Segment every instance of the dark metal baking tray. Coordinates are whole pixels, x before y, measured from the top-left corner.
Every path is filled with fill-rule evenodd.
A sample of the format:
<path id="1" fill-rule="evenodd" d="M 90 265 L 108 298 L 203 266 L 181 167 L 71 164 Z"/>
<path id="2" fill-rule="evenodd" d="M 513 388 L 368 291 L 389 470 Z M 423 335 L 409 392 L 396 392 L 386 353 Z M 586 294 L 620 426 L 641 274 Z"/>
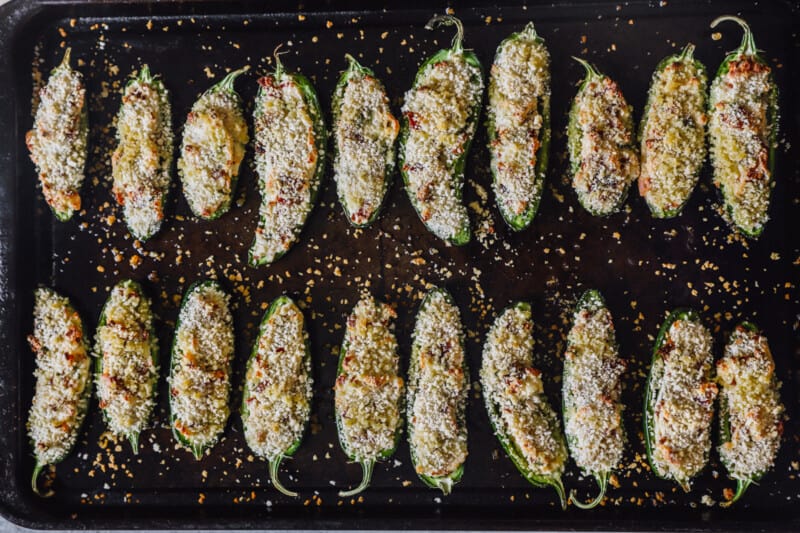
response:
<path id="1" fill-rule="evenodd" d="M 254 269 L 244 265 L 258 203 L 252 170 L 246 168 L 238 194 L 244 200 L 218 222 L 194 221 L 177 186 L 172 192 L 166 225 L 155 239 L 137 248 L 127 234 L 110 194 L 108 158 L 121 85 L 141 60 L 162 76 L 172 95 L 176 131 L 197 94 L 231 68 L 250 63 L 259 74 L 277 43 L 286 43 L 285 64 L 312 76 L 326 110 L 345 52 L 357 54 L 385 80 L 396 111 L 421 59 L 449 42 L 451 31 L 424 31 L 423 24 L 444 6 L 436 2 L 380 8 L 371 3 L 107 2 L 15 1 L 0 7 L 0 313 L 0 513 L 20 525 L 45 528 L 315 528 L 628 530 L 800 530 L 798 324 L 800 163 L 798 6 L 777 2 L 571 2 L 542 5 L 457 5 L 466 26 L 466 41 L 488 68 L 499 40 L 533 19 L 553 57 L 553 158 L 540 211 L 529 231 L 511 233 L 502 223 L 489 194 L 485 134 L 480 130 L 468 163 L 466 197 L 480 237 L 464 248 L 446 247 L 423 228 L 396 181 L 383 216 L 373 228 L 355 232 L 342 217 L 328 171 L 321 199 L 299 244 L 273 267 Z M 631 361 L 624 397 L 630 442 L 623 471 L 605 506 L 590 512 L 558 509 L 552 491 L 532 489 L 518 474 L 493 438 L 477 388 L 471 396 L 468 414 L 470 452 L 463 481 L 448 498 L 424 487 L 413 473 L 405 443 L 393 459 L 377 467 L 371 488 L 355 501 L 338 499 L 335 492 L 358 481 L 359 466 L 347 464 L 337 443 L 332 415 L 332 388 L 342 321 L 364 287 L 398 307 L 398 333 L 405 365 L 415 311 L 426 282 L 448 286 L 463 310 L 473 382 L 477 381 L 481 343 L 494 314 L 514 298 L 532 301 L 536 323 L 537 362 L 547 377 L 547 393 L 558 401 L 560 364 L 571 306 L 585 287 L 597 287 L 606 295 L 616 321 L 622 354 Z M 160 342 L 167 353 L 178 296 L 189 283 L 210 273 L 218 275 L 234 295 L 237 339 L 233 405 L 239 405 L 243 366 L 264 304 L 285 291 L 305 302 L 313 348 L 316 380 L 312 430 L 294 459 L 285 463 L 283 478 L 303 494 L 299 500 L 285 499 L 268 486 L 265 463 L 251 458 L 242 438 L 239 415 L 232 415 L 223 440 L 199 462 L 174 445 L 168 426 L 163 378 L 154 429 L 143 435 L 139 457 L 107 440 L 95 403 L 75 453 L 57 467 L 54 498 L 36 499 L 28 487 L 32 463 L 25 431 L 34 362 L 24 340 L 31 329 L 32 291 L 39 284 L 51 285 L 73 298 L 92 330 L 109 287 L 124 276 L 142 280 L 157 303 Z M 691 40 L 711 73 L 742 36 L 731 24 L 714 36 L 707 26 L 715 15 L 739 11 L 751 24 L 781 86 L 782 127 L 772 219 L 759 242 L 734 240 L 716 211 L 717 199 L 707 171 L 684 213 L 673 221 L 655 221 L 634 192 L 624 212 L 603 220 L 591 217 L 580 208 L 566 180 L 564 131 L 568 106 L 583 72 L 569 56 L 582 54 L 617 79 L 639 118 L 652 70 L 661 58 Z M 784 444 L 776 468 L 733 509 L 704 506 L 704 495 L 719 501 L 724 487 L 733 487 L 715 457 L 690 494 L 645 472 L 640 428 L 642 391 L 652 340 L 666 310 L 683 304 L 698 308 L 714 331 L 719 354 L 722 339 L 738 320 L 748 317 L 765 327 L 774 352 L 789 416 Z M 84 210 L 68 223 L 56 223 L 42 201 L 22 138 L 31 124 L 32 71 L 46 74 L 59 60 L 68 44 L 86 77 L 90 93 L 91 149 Z M 585 497 L 595 486 L 570 464 L 564 482 Z M 253 72 L 237 83 L 251 112 L 256 85 Z M 130 263 L 134 254 L 143 258 L 137 269 Z"/>

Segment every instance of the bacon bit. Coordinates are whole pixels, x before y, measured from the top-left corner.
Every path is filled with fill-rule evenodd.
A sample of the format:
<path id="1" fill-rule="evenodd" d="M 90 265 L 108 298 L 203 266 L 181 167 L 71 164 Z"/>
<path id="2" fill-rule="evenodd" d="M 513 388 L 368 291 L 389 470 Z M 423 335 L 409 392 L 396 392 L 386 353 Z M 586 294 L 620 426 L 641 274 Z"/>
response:
<path id="1" fill-rule="evenodd" d="M 68 340 L 75 342 L 79 342 L 82 337 L 82 333 L 80 328 L 73 326 L 68 329 L 65 335 Z"/>
<path id="2" fill-rule="evenodd" d="M 417 113 L 412 112 L 408 112 L 404 113 L 409 123 L 409 127 L 414 130 L 418 130 L 421 121 L 421 117 L 419 117 Z"/>
<path id="3" fill-rule="evenodd" d="M 41 349 L 42 348 L 41 344 L 37 338 L 32 335 L 28 335 L 27 339 L 30 346 L 33 351 L 38 353 Z"/>
<path id="4" fill-rule="evenodd" d="M 765 65 L 751 57 L 743 56 L 742 59 L 730 62 L 728 66 L 728 73 L 733 75 L 740 74 L 745 75 L 751 73 L 757 74 L 763 72 L 768 72 L 771 70 L 769 66 Z"/>

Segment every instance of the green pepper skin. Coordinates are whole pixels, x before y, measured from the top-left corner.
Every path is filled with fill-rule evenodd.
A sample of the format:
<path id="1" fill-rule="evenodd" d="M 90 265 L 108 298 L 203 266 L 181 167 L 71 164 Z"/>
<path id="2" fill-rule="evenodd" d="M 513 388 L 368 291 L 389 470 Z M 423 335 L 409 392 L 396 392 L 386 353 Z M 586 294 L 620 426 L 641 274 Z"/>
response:
<path id="1" fill-rule="evenodd" d="M 552 487 L 557 493 L 562 509 L 566 509 L 567 498 L 566 493 L 561 477 L 554 477 L 543 475 L 533 470 L 525 458 L 522 452 L 508 434 L 504 431 L 500 413 L 497 405 L 488 395 L 484 394 L 484 401 L 489 420 L 494 433 L 506 454 L 523 477 L 533 486 L 539 488 Z M 525 312 L 530 312 L 531 308 L 530 304 L 526 302 L 515 302 L 507 307 L 504 311 L 510 309 L 518 309 Z M 553 419 L 554 424 L 549 428 L 552 433 L 563 440 L 563 434 L 557 424 L 557 419 Z"/>
<path id="2" fill-rule="evenodd" d="M 90 369 L 84 389 L 79 402 L 79 409 L 76 416 L 75 433 L 79 434 L 83 427 L 89 407 L 92 390 L 92 374 Z M 36 458 L 31 480 L 31 487 L 33 492 L 39 497 L 46 498 L 53 496 L 54 492 L 51 489 L 44 493 L 40 492 L 37 482 L 40 472 L 49 464 L 55 465 L 62 461 L 74 450 L 75 443 L 68 451 L 52 463 L 42 464 Z M 87 357 L 90 352 L 90 348 L 86 340 L 85 331 L 85 324 L 70 301 L 66 307 L 71 310 L 79 317 L 82 327 L 81 337 L 87 354 Z M 44 289 L 54 294 L 59 294 L 49 288 Z M 35 450 L 35 443 L 31 440 L 31 447 Z"/>
<path id="3" fill-rule="evenodd" d="M 408 373 L 409 386 L 407 390 L 407 410 L 408 437 L 411 457 L 415 470 L 418 462 L 415 448 L 411 440 L 411 436 L 413 432 L 413 410 L 414 399 L 412 392 L 416 385 L 419 363 L 419 348 L 415 346 L 416 342 L 412 341 L 412 351 Z M 462 479 L 464 471 L 463 463 L 447 476 L 433 477 L 418 473 L 418 476 L 426 486 L 441 490 L 444 495 L 450 495 L 452 487 Z M 450 305 L 457 306 L 449 292 L 442 288 L 433 288 L 427 293 L 419 307 L 418 315 L 425 310 L 433 294 L 441 294 Z M 466 417 L 465 406 L 462 406 L 461 412 L 458 413 L 457 420 L 458 426 L 466 428 Z M 464 386 L 468 386 L 469 371 L 465 357 L 463 362 L 462 369 L 466 382 Z M 460 337 L 460 345 L 464 351 L 464 338 L 463 333 Z"/>
<path id="4" fill-rule="evenodd" d="M 186 291 L 183 297 L 175 327 L 171 351 L 170 370 L 170 377 L 172 377 L 176 360 L 180 356 L 177 352 L 177 332 L 181 329 L 180 313 L 189 298 L 194 292 L 206 287 L 214 287 L 221 292 L 225 292 L 221 285 L 217 282 L 213 280 L 201 280 L 193 283 Z M 176 428 L 175 424 L 176 418 L 172 404 L 172 395 L 170 392 L 170 424 L 174 438 L 182 445 L 190 450 L 196 459 L 200 460 L 207 447 L 194 444 L 188 439 Z M 232 370 L 232 361 L 229 365 L 228 372 L 229 380 Z"/>
<path id="5" fill-rule="evenodd" d="M 692 309 L 684 308 L 678 308 L 673 311 L 662 324 L 654 345 L 651 365 L 646 387 L 643 420 L 643 429 L 645 440 L 647 459 L 653 473 L 660 479 L 673 480 L 658 469 L 654 456 L 655 441 L 654 418 L 658 384 L 663 374 L 663 359 L 659 352 L 665 343 L 667 335 L 673 323 L 679 320 L 694 321 L 701 321 L 700 315 Z M 689 480 L 674 480 L 680 484 L 684 491 L 689 492 Z"/>
<path id="6" fill-rule="evenodd" d="M 282 295 L 273 301 L 263 316 L 259 328 L 259 332 L 252 349 L 246 365 L 245 376 L 247 376 L 254 360 L 257 356 L 259 346 L 267 324 L 270 319 L 279 308 L 285 305 L 297 306 L 294 300 L 288 296 Z M 276 490 L 289 497 L 297 497 L 298 493 L 285 488 L 279 479 L 278 474 L 280 465 L 285 458 L 292 457 L 302 444 L 303 436 L 295 441 L 275 460 L 269 460 L 269 472 L 271 481 Z M 251 394 L 246 378 L 245 380 L 242 403 L 239 410 L 243 425 L 246 426 L 249 415 L 247 404 Z M 308 335 L 305 335 L 305 347 L 304 364 L 310 380 L 312 375 L 312 361 Z M 306 419 L 303 433 L 306 434 L 310 420 Z M 305 329 L 305 318 L 304 320 L 304 331 Z"/>
<path id="7" fill-rule="evenodd" d="M 670 55 L 661 60 L 657 65 L 654 72 L 647 100 L 638 131 L 638 140 L 641 145 L 643 139 L 645 124 L 650 113 L 652 101 L 654 94 L 654 86 L 657 75 L 662 72 L 670 65 L 674 63 L 692 63 L 703 75 L 706 79 L 706 68 L 704 64 L 694 57 L 695 46 L 689 42 L 680 53 Z M 646 200 L 646 202 L 652 214 L 656 218 L 662 218 L 664 219 L 678 217 L 691 197 L 690 193 L 685 200 L 678 206 L 673 209 L 663 210 Z M 697 183 L 703 165 L 701 163 L 696 170 L 695 178 Z M 639 180 L 643 177 L 640 175 Z"/>
<path id="8" fill-rule="evenodd" d="M 324 172 L 327 141 L 327 130 L 324 122 L 324 118 L 316 91 L 311 82 L 307 77 L 297 72 L 286 72 L 280 60 L 276 49 L 275 55 L 276 67 L 274 72 L 267 74 L 267 77 L 273 77 L 278 84 L 288 82 L 296 84 L 300 89 L 313 122 L 314 144 L 318 155 L 315 170 L 311 181 L 309 210 L 303 223 L 295 229 L 295 241 L 297 240 L 317 201 Z M 252 255 L 255 242 L 255 237 L 249 252 L 249 264 L 255 267 L 276 262 L 287 253 L 288 249 L 277 254 L 271 262 L 264 258 L 259 260 Z M 260 86 L 256 100 L 260 99 L 264 89 Z M 258 225 L 267 225 L 269 221 L 261 219 Z M 259 177 L 259 183 L 265 178 Z M 256 105 L 256 114 L 259 109 Z"/>
<path id="9" fill-rule="evenodd" d="M 603 500 L 607 491 L 608 481 L 612 472 L 608 471 L 591 472 L 597 483 L 600 490 L 595 499 L 590 502 L 585 504 L 576 499 L 574 489 L 570 493 L 570 499 L 575 506 L 581 509 L 591 509 L 600 504 Z M 575 306 L 574 315 L 583 310 L 591 312 L 607 307 L 605 300 L 600 292 L 594 289 L 590 289 L 585 291 Z M 566 394 L 566 387 L 563 395 L 562 393 L 562 410 L 564 421 L 564 427 L 566 428 L 571 415 L 570 411 L 567 409 Z M 565 357 L 563 370 L 564 378 L 561 383 L 566 382 L 566 377 L 571 370 L 571 364 L 569 359 Z M 575 446 L 574 441 L 564 431 L 570 448 Z M 624 430 L 622 426 L 623 436 L 623 440 L 625 439 Z M 568 344 L 567 351 L 572 350 Z"/>
<path id="10" fill-rule="evenodd" d="M 454 17 L 448 16 L 434 16 L 426 25 L 426 29 L 432 29 L 439 24 L 455 24 L 458 29 L 451 48 L 443 49 L 437 52 L 423 63 L 417 71 L 413 86 L 417 86 L 427 68 L 437 63 L 448 61 L 454 55 L 462 55 L 467 63 L 476 68 L 480 71 L 481 87 L 483 83 L 483 68 L 477 56 L 471 50 L 464 50 L 462 46 L 463 28 L 460 21 Z M 463 199 L 464 170 L 467 157 L 478 124 L 481 108 L 481 95 L 478 94 L 470 107 L 470 111 L 465 127 L 468 134 L 464 144 L 463 151 L 455 162 L 451 171 L 451 178 L 455 183 L 456 195 L 459 201 Z M 431 230 L 423 219 L 416 195 L 412 193 L 409 184 L 409 179 L 406 167 L 405 149 L 407 140 L 410 134 L 410 123 L 407 115 L 403 113 L 401 124 L 398 157 L 398 163 L 409 198 L 416 212 L 427 228 Z M 447 240 L 451 245 L 458 246 L 466 245 L 471 239 L 471 230 L 468 220 L 456 234 Z"/>
<path id="11" fill-rule="evenodd" d="M 148 329 L 148 333 L 150 341 L 150 354 L 154 367 L 158 369 L 160 361 L 158 339 L 151 319 Z M 129 279 L 124 279 L 117 284 L 117 286 L 130 289 L 139 294 L 143 299 L 147 297 L 141 285 L 136 281 Z M 98 382 L 103 373 L 103 354 L 98 354 L 94 363 L 95 380 Z M 129 433 L 127 437 L 131 445 L 134 455 L 138 454 L 139 433 Z M 106 325 L 106 310 L 111 298 L 110 294 L 102 309 L 98 323 L 97 331 Z M 152 377 L 153 387 L 153 398 L 156 394 L 156 389 L 155 384 L 158 379 L 158 372 Z M 106 409 L 100 408 L 103 414 L 104 419 L 108 424 L 108 418 Z"/>
<path id="12" fill-rule="evenodd" d="M 357 462 L 361 465 L 363 474 L 361 483 L 354 489 L 347 491 L 340 491 L 339 497 L 350 497 L 358 494 L 367 488 L 370 482 L 375 463 L 373 460 L 359 461 L 342 437 L 344 434 L 342 418 L 339 410 L 335 410 L 335 419 L 338 438 L 340 446 L 350 461 Z M 382 450 L 378 457 L 378 460 L 385 460 L 391 458 L 395 453 L 401 437 L 403 425 L 402 414 L 394 435 L 393 447 Z M 349 345 L 346 340 L 348 338 L 347 331 L 348 327 L 345 332 L 344 341 L 340 349 L 337 367 L 337 380 L 342 374 L 344 358 L 349 348 Z M 403 412 L 402 398 L 401 396 L 400 413 Z"/>
<path id="13" fill-rule="evenodd" d="M 509 212 L 498 201 L 498 208 L 503 219 L 510 228 L 516 231 L 520 231 L 529 227 L 538 211 L 548 166 L 551 138 L 551 119 L 550 92 L 541 97 L 542 123 L 540 134 L 540 145 L 535 155 L 536 159 L 536 184 L 534 196 L 527 209 L 520 216 Z M 544 44 L 544 39 L 538 35 L 532 22 L 529 22 L 522 31 L 513 33 L 501 42 L 497 49 L 495 57 L 497 58 L 504 47 L 513 41 L 525 38 L 533 39 L 538 43 Z M 488 145 L 494 160 L 494 153 L 491 149 L 497 138 L 497 133 L 493 113 L 488 113 L 487 120 Z M 497 179 L 495 165 L 491 164 L 490 168 L 495 183 Z"/>
<path id="14" fill-rule="evenodd" d="M 336 86 L 332 99 L 332 121 L 335 128 L 341 114 L 342 101 L 345 90 L 351 78 L 356 77 L 371 77 L 379 83 L 384 93 L 386 93 L 385 87 L 376 76 L 373 70 L 360 64 L 352 55 L 346 54 L 348 62 L 348 68 L 342 72 Z M 340 203 L 349 223 L 355 228 L 366 228 L 372 225 L 380 215 L 385 204 L 387 193 L 391 185 L 395 167 L 395 148 L 393 143 L 384 169 L 382 193 L 382 200 L 365 222 L 360 224 L 353 222 L 352 214 L 348 210 L 346 203 L 340 192 L 338 195 Z M 337 143 L 333 142 L 335 160 L 339 158 Z"/>
<path id="15" fill-rule="evenodd" d="M 720 16 L 711 23 L 711 28 L 716 27 L 721 21 L 733 21 L 739 24 L 744 31 L 743 39 L 739 47 L 728 54 L 716 72 L 716 78 L 721 79 L 729 70 L 730 63 L 746 57 L 751 59 L 755 62 L 770 69 L 769 74 L 770 96 L 767 110 L 768 136 L 767 142 L 769 146 L 768 161 L 768 167 L 771 183 L 775 183 L 774 173 L 777 145 L 777 138 L 779 127 L 779 90 L 773 72 L 768 63 L 760 53 L 756 47 L 752 33 L 749 27 L 741 18 L 733 16 Z M 761 224 L 757 229 L 753 230 L 736 225 L 735 229 L 745 236 L 751 239 L 758 239 L 763 232 L 765 224 Z M 727 212 L 731 220 L 733 220 L 733 208 L 725 199 L 725 195 L 720 184 L 720 193 Z M 714 104 L 709 97 L 709 116 L 714 112 Z"/>

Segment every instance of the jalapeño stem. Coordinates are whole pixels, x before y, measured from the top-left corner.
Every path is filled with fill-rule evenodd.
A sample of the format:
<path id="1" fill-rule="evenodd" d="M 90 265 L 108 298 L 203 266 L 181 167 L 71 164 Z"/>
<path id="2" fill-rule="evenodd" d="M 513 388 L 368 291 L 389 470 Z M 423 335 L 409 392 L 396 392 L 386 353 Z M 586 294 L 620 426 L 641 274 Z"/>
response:
<path id="1" fill-rule="evenodd" d="M 131 445 L 133 454 L 138 456 L 139 438 L 139 433 L 132 433 L 128 435 L 128 439 Z"/>
<path id="2" fill-rule="evenodd" d="M 548 483 L 554 488 L 557 493 L 562 510 L 566 510 L 567 506 L 567 501 L 566 492 L 561 478 L 559 474 L 559 476 L 553 477 Z"/>
<path id="3" fill-rule="evenodd" d="M 585 504 L 576 499 L 576 493 L 575 489 L 570 490 L 569 498 L 575 506 L 580 509 L 587 510 L 592 509 L 601 503 L 605 496 L 609 476 L 608 472 L 603 472 L 595 475 L 600 491 L 595 499 Z"/>
<path id="4" fill-rule="evenodd" d="M 213 89 L 223 91 L 234 93 L 234 83 L 237 77 L 242 74 L 246 72 L 250 69 L 250 65 L 246 65 L 239 69 L 233 71 L 227 74 Z"/>
<path id="5" fill-rule="evenodd" d="M 345 57 L 348 62 L 348 70 L 352 71 L 361 69 L 362 67 L 361 65 L 355 57 L 348 53 L 347 54 L 346 52 Z"/>
<path id="6" fill-rule="evenodd" d="M 139 80 L 143 83 L 147 84 L 151 84 L 154 80 L 149 68 L 150 65 L 144 64 L 141 69 L 139 75 Z"/>
<path id="7" fill-rule="evenodd" d="M 586 76 L 587 80 L 597 79 L 603 77 L 601 73 L 596 70 L 596 68 L 587 61 L 581 58 L 574 56 L 571 57 L 581 64 L 584 68 L 586 72 Z"/>
<path id="8" fill-rule="evenodd" d="M 348 491 L 341 491 L 338 493 L 339 497 L 350 497 L 358 494 L 365 490 L 369 486 L 371 479 L 375 463 L 375 459 L 370 459 L 368 460 L 360 461 L 363 473 L 361 483 L 356 487 Z"/>
<path id="9" fill-rule="evenodd" d="M 736 491 L 732 499 L 728 501 L 720 503 L 721 507 L 725 508 L 729 507 L 741 498 L 747 489 L 753 481 L 750 479 L 738 479 Z"/>
<path id="10" fill-rule="evenodd" d="M 67 47 L 64 54 L 63 58 L 59 66 L 59 68 L 69 68 L 70 64 L 71 52 L 71 47 Z"/>
<path id="11" fill-rule="evenodd" d="M 278 472 L 281 463 L 285 457 L 282 455 L 269 461 L 269 471 L 270 479 L 274 488 L 283 494 L 292 497 L 298 497 L 298 493 L 285 488 L 279 480 Z"/>
<path id="12" fill-rule="evenodd" d="M 744 55 L 753 56 L 757 55 L 758 51 L 755 44 L 753 35 L 747 23 L 739 17 L 731 15 L 723 15 L 711 22 L 710 26 L 713 30 L 720 22 L 727 21 L 733 21 L 740 25 L 744 32 L 741 44 L 734 52 L 738 55 Z"/>
<path id="13" fill-rule="evenodd" d="M 280 78 L 284 72 L 284 68 L 280 58 L 281 55 L 288 53 L 288 51 L 280 51 L 284 43 L 279 43 L 275 48 L 273 52 L 273 56 L 275 63 L 275 71 L 274 69 L 275 78 Z"/>
<path id="14" fill-rule="evenodd" d="M 695 45 L 692 43 L 687 43 L 687 44 L 679 55 L 676 61 L 683 62 L 688 60 L 692 60 L 694 57 Z"/>
<path id="15" fill-rule="evenodd" d="M 50 491 L 43 494 L 39 491 L 37 481 L 39 476 L 41 472 L 45 465 L 41 464 L 37 459 L 33 472 L 31 482 L 31 487 L 33 491 L 37 496 L 45 498 L 52 496 L 54 492 Z"/>
<path id="16" fill-rule="evenodd" d="M 456 53 L 461 53 L 463 50 L 463 39 L 464 31 L 462 22 L 455 16 L 444 14 L 446 15 L 436 15 L 431 18 L 425 26 L 425 29 L 432 30 L 439 26 L 445 26 L 456 25 L 456 33 L 451 44 L 451 49 Z"/>

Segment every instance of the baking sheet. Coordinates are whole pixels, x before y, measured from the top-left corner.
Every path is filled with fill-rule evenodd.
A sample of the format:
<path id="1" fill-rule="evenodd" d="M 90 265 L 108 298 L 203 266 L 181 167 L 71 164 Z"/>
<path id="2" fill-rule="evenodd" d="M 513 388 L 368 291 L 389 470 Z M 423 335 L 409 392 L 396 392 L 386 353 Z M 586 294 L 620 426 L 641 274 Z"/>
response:
<path id="1" fill-rule="evenodd" d="M 800 262 L 798 132 L 800 121 L 793 93 L 800 89 L 796 8 L 781 3 L 587 2 L 482 7 L 459 4 L 454 13 L 466 23 L 465 46 L 474 48 L 487 70 L 500 40 L 532 19 L 549 46 L 553 62 L 553 141 L 550 168 L 540 210 L 530 230 L 514 234 L 505 227 L 492 199 L 484 128 L 480 128 L 468 162 L 465 195 L 477 237 L 466 248 L 450 248 L 424 230 L 396 179 L 383 215 L 371 229 L 350 229 L 338 205 L 329 168 L 320 199 L 299 244 L 272 267 L 255 269 L 245 265 L 259 202 L 248 150 L 234 208 L 220 220 L 208 223 L 193 219 L 176 180 L 161 233 L 143 245 L 131 240 L 110 194 L 110 155 L 121 88 L 134 68 L 146 61 L 171 92 L 176 136 L 195 97 L 231 69 L 250 63 L 254 70 L 236 82 L 251 114 L 257 76 L 268 68 L 273 47 L 285 42 L 284 64 L 313 78 L 325 110 L 348 51 L 383 78 L 396 112 L 420 62 L 450 42 L 452 30 L 426 31 L 423 24 L 444 7 L 432 4 L 379 8 L 366 3 L 326 4 L 191 2 L 35 2 L 14 2 L 0 8 L 1 177 L 0 246 L 3 357 L 0 361 L 0 512 L 28 527 L 162 527 L 528 529 L 744 530 L 800 528 L 798 462 L 798 269 Z M 592 218 L 579 206 L 566 178 L 566 113 L 583 72 L 570 55 L 584 56 L 617 80 L 639 120 L 655 63 L 691 40 L 711 74 L 742 36 L 734 25 L 721 26 L 717 36 L 707 26 L 716 15 L 735 12 L 743 14 L 774 69 L 781 91 L 782 118 L 772 218 L 761 240 L 747 243 L 733 236 L 719 216 L 708 169 L 682 216 L 671 221 L 654 220 L 634 189 L 623 212 L 606 219 Z M 51 285 L 72 298 L 92 331 L 110 287 L 125 276 L 140 280 L 153 298 L 165 362 L 181 293 L 192 281 L 217 276 L 233 295 L 237 340 L 231 417 L 223 440 L 200 462 L 175 444 L 169 430 L 164 363 L 153 430 L 143 432 L 139 456 L 132 456 L 126 443 L 108 439 L 95 401 L 75 453 L 57 467 L 53 499 L 39 500 L 27 488 L 33 466 L 23 425 L 32 393 L 33 358 L 23 340 L 31 330 L 32 290 L 39 284 Z M 593 511 L 559 510 L 554 491 L 528 487 L 493 438 L 477 385 L 481 345 L 495 314 L 511 301 L 522 298 L 534 304 L 536 363 L 546 375 L 546 393 L 558 403 L 564 342 L 574 301 L 589 286 L 602 290 L 614 316 L 622 355 L 630 361 L 624 396 L 629 443 L 625 464 L 603 507 Z M 468 409 L 469 451 L 464 478 L 449 498 L 423 486 L 414 473 L 404 441 L 393 459 L 376 467 L 371 488 L 356 499 L 339 499 L 336 493 L 360 480 L 360 466 L 347 463 L 336 439 L 332 387 L 345 318 L 363 289 L 397 306 L 402 362 L 406 367 L 416 307 L 428 284 L 447 286 L 462 309 L 473 388 Z M 774 352 L 789 419 L 777 468 L 730 510 L 706 505 L 733 486 L 715 456 L 690 495 L 646 472 L 640 412 L 652 341 L 666 312 L 677 305 L 697 308 L 714 332 L 718 355 L 729 330 L 740 320 L 749 317 L 764 328 Z M 265 463 L 253 457 L 244 442 L 238 414 L 244 366 L 264 308 L 283 292 L 306 304 L 316 380 L 311 431 L 293 460 L 284 462 L 282 480 L 302 493 L 298 501 L 283 497 L 270 487 Z M 22 138 L 31 124 L 32 86 L 60 61 L 64 46 L 71 46 L 90 91 L 90 153 L 83 211 L 68 223 L 56 223 L 41 198 Z M 571 462 L 563 481 L 585 499 L 596 490 L 594 479 L 581 477 Z"/>

